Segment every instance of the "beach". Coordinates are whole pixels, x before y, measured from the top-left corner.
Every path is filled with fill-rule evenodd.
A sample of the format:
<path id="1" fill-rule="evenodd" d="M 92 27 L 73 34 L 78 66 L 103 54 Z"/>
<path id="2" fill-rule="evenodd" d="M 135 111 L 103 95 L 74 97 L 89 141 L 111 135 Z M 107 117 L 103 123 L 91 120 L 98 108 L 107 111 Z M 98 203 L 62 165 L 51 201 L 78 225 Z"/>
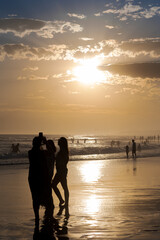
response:
<path id="1" fill-rule="evenodd" d="M 54 203 L 55 205 L 54 215 L 59 225 L 66 230 L 65 234 L 57 235 L 54 233 L 54 239 L 67 239 L 71 240 L 78 239 L 130 239 L 134 240 L 143 239 L 160 239 L 160 160 L 158 156 L 153 158 L 143 158 L 135 160 L 131 159 L 120 159 L 88 161 L 73 161 L 69 162 L 68 167 L 69 171 L 68 176 L 68 182 L 70 193 L 70 199 L 69 203 L 70 209 L 70 215 L 69 219 L 65 219 L 63 212 L 61 216 L 56 215 L 58 211 L 58 202 L 56 197 L 53 192 Z M 0 169 L 0 233 L 0 239 L 9 240 L 21 239 L 26 240 L 33 239 L 34 229 L 34 217 L 31 196 L 28 184 L 28 165 L 1 166 Z M 42 227 L 44 209 L 40 210 L 40 232 Z"/>

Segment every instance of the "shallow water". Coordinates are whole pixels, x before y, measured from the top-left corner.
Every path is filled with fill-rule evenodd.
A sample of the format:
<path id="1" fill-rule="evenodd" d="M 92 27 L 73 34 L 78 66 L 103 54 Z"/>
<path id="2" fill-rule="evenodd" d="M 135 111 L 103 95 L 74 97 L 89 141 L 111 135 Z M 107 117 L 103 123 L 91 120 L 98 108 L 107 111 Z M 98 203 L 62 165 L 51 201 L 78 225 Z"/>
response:
<path id="1" fill-rule="evenodd" d="M 69 149 L 70 155 L 70 161 L 89 160 L 101 160 L 106 159 L 104 160 L 117 159 L 126 159 L 125 147 L 128 143 L 130 150 L 129 155 L 131 158 L 131 148 L 132 148 L 131 144 L 132 136 L 89 136 L 82 135 L 78 136 L 65 136 L 68 140 Z M 25 135 L 0 135 L 0 165 L 17 165 L 28 164 L 28 152 L 32 147 L 32 143 L 33 135 Z M 139 158 L 160 156 L 160 140 L 157 135 L 156 139 L 152 139 L 145 145 L 143 140 L 142 142 L 139 137 L 136 138 L 137 148 L 138 150 L 138 145 L 140 142 L 142 151 L 136 151 Z M 46 135 L 47 139 L 50 139 L 54 140 L 58 152 L 59 148 L 57 142 L 60 136 L 56 135 Z M 19 143 L 19 148 L 20 152 L 16 153 L 13 153 L 11 148 L 12 144 L 16 144 Z M 113 146 L 111 146 L 111 142 L 114 142 Z M 116 143 L 119 142 L 119 145 Z"/>
<path id="2" fill-rule="evenodd" d="M 61 226 L 68 228 L 68 234 L 60 237 L 55 235 L 55 239 L 70 239 L 68 240 L 80 239 L 160 239 L 160 158 L 149 158 L 145 159 L 141 158 L 136 160 L 115 160 L 83 161 L 69 162 L 69 167 L 68 181 L 70 192 L 70 218 L 66 220 L 62 212 L 62 216 L 56 216 L 58 209 L 58 204 L 57 199 L 54 194 L 54 201 L 56 206 L 55 211 L 55 216 Z M 1 196 L 0 201 L 0 239 L 23 239 L 27 240 L 32 239 L 34 228 L 34 218 L 32 209 L 31 198 L 27 181 L 28 166 L 10 167 L 4 166 L 0 168 L 0 183 L 1 181 L 0 192 Z M 42 208 L 41 213 L 41 225 L 42 222 L 44 210 Z"/>

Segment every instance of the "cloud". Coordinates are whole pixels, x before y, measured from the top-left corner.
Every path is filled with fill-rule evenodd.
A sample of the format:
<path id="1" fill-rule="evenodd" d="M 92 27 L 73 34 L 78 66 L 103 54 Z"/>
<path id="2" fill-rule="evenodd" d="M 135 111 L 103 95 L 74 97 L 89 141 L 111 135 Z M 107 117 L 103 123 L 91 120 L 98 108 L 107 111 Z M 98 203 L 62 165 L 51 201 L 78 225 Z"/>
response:
<path id="1" fill-rule="evenodd" d="M 106 28 L 110 29 L 114 29 L 114 26 L 109 25 L 105 25 Z"/>
<path id="2" fill-rule="evenodd" d="M 37 71 L 39 69 L 36 65 L 35 67 L 27 67 L 22 70 L 24 71 Z"/>
<path id="3" fill-rule="evenodd" d="M 131 39 L 127 41 L 123 41 L 119 42 L 113 39 L 107 40 L 103 40 L 95 44 L 93 41 L 92 44 L 87 44 L 83 46 L 77 46 L 76 48 L 72 48 L 69 46 L 63 44 L 59 45 L 49 45 L 45 47 L 32 47 L 28 45 L 20 44 L 8 44 L 0 45 L 0 61 L 4 61 L 6 56 L 13 60 L 18 59 L 25 59 L 38 61 L 41 60 L 67 60 L 76 62 L 85 57 L 86 58 L 99 57 L 99 59 L 105 60 L 106 63 L 125 62 L 135 62 L 154 61 L 159 59 L 160 55 L 160 38 L 142 38 L 138 39 Z M 91 38 L 83 39 L 84 42 Z"/>
<path id="4" fill-rule="evenodd" d="M 79 18 L 77 19 L 82 19 L 86 18 L 86 16 L 82 14 L 70 13 L 66 14 L 70 17 Z"/>
<path id="5" fill-rule="evenodd" d="M 129 64 L 121 65 L 112 65 L 105 67 L 104 68 L 108 70 L 110 72 L 114 74 L 116 74 L 128 76 L 135 78 L 139 77 L 142 78 L 160 78 L 160 63 L 140 63 L 136 64 Z"/>
<path id="6" fill-rule="evenodd" d="M 133 19 L 146 18 L 146 19 L 151 18 L 157 15 L 160 15 L 160 7 L 154 6 L 148 6 L 148 10 L 146 7 L 144 9 L 142 6 L 138 5 L 136 5 L 132 3 L 134 1 L 127 1 L 127 2 L 123 7 L 119 9 L 115 8 L 115 6 L 110 7 L 110 9 L 108 5 L 108 9 L 103 11 L 103 14 L 109 14 L 111 13 L 117 15 L 118 18 L 122 21 L 126 21 L 128 18 L 129 17 Z M 139 4 L 141 4 L 140 2 Z"/>
<path id="7" fill-rule="evenodd" d="M 119 47 L 124 51 L 132 53 L 133 57 L 135 54 L 135 56 L 140 54 L 149 55 L 153 58 L 159 58 L 160 56 L 160 38 L 142 38 L 140 39 L 132 39 L 128 41 L 124 41 L 121 43 Z"/>
<path id="8" fill-rule="evenodd" d="M 99 12 L 100 13 L 96 13 L 93 15 L 98 17 L 103 15 L 103 14 Z"/>
<path id="9" fill-rule="evenodd" d="M 17 17 L 19 15 L 15 14 L 8 14 L 8 17 Z"/>
<path id="10" fill-rule="evenodd" d="M 6 56 L 7 56 L 12 59 L 19 59 L 38 60 L 59 60 L 63 59 L 66 60 L 70 58 L 71 58 L 72 51 L 70 54 L 67 51 L 67 47 L 64 45 L 50 45 L 46 47 L 31 47 L 27 45 L 21 44 L 6 44 L 4 45 L 0 45 L 0 60 L 3 61 L 5 57 Z"/>
<path id="11" fill-rule="evenodd" d="M 45 38 L 53 38 L 53 36 L 57 33 L 63 33 L 69 31 L 73 33 L 82 31 L 83 29 L 80 25 L 75 23 L 62 21 L 45 21 L 34 19 L 20 19 L 16 18 L 18 19 L 0 19 L 0 33 L 4 33 L 3 34 L 11 32 L 16 36 L 21 37 L 21 38 L 32 33 L 36 33 L 38 37 L 39 36 Z"/>
<path id="12" fill-rule="evenodd" d="M 125 41 L 119 42 L 111 39 L 106 41 L 106 40 L 99 42 L 100 47 L 101 45 L 101 50 L 99 51 L 99 55 L 101 52 L 104 56 L 106 63 L 125 62 L 136 62 L 155 61 L 159 60 L 160 56 L 160 38 L 141 38 L 139 39 L 131 39 L 127 41 Z"/>
<path id="13" fill-rule="evenodd" d="M 61 73 L 57 74 L 54 74 L 52 77 L 56 79 L 58 79 L 63 78 L 63 74 Z"/>
<path id="14" fill-rule="evenodd" d="M 95 38 L 81 37 L 83 38 L 78 38 L 84 41 L 93 41 L 94 39 Z"/>
<path id="15" fill-rule="evenodd" d="M 74 54 L 74 58 L 76 59 L 91 58 L 97 56 L 95 55 L 99 55 L 102 49 L 102 47 L 97 45 L 93 46 L 88 45 L 84 47 L 81 46 L 76 49 L 75 48 Z"/>
<path id="16" fill-rule="evenodd" d="M 118 14 L 122 16 L 123 15 L 130 15 L 132 12 L 132 14 L 136 12 L 137 12 L 143 8 L 138 5 L 132 5 L 132 3 L 128 3 L 126 4 L 125 4 L 123 8 L 119 9 L 111 8 L 107 10 L 103 11 L 103 13 L 109 13 Z"/>
<path id="17" fill-rule="evenodd" d="M 160 15 L 160 7 L 152 7 L 149 9 L 145 9 L 145 10 L 140 12 L 140 16 L 146 18 L 146 19 L 154 17 L 156 15 Z"/>
<path id="18" fill-rule="evenodd" d="M 44 80 L 48 80 L 49 76 L 50 75 L 44 76 L 31 75 L 29 76 L 20 76 L 16 79 L 19 80 L 26 80 L 35 81 Z"/>
<path id="19" fill-rule="evenodd" d="M 78 46 L 74 51 L 74 57 L 77 58 L 89 58 L 94 57 L 98 55 L 99 56 L 104 54 L 108 54 L 112 52 L 117 45 L 116 41 L 112 39 L 110 40 L 103 40 L 99 42 L 96 44 L 89 45 L 89 44 L 85 46 Z"/>

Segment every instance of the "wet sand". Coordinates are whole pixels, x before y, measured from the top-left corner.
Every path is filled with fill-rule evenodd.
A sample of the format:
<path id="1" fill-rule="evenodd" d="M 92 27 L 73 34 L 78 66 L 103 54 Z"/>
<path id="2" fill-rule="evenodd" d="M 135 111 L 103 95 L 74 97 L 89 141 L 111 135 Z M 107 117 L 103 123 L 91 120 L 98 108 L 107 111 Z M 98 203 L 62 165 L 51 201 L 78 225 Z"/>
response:
<path id="1" fill-rule="evenodd" d="M 54 215 L 58 222 L 69 233 L 62 235 L 54 235 L 55 239 L 67 239 L 71 240 L 78 239 L 133 239 L 149 239 L 160 239 L 160 158 L 147 158 L 145 159 L 138 159 L 134 161 L 131 159 L 116 160 L 84 161 L 69 162 L 69 170 L 68 181 L 70 192 L 70 216 L 68 220 L 65 219 L 64 214 L 57 216 L 58 208 L 58 202 L 56 197 L 53 192 L 55 207 Z M 29 240 L 33 239 L 34 227 L 34 218 L 31 197 L 27 179 L 28 173 L 28 164 L 21 166 L 0 166 L 0 239 L 7 240 Z M 42 227 L 44 209 L 41 209 L 40 231 Z"/>

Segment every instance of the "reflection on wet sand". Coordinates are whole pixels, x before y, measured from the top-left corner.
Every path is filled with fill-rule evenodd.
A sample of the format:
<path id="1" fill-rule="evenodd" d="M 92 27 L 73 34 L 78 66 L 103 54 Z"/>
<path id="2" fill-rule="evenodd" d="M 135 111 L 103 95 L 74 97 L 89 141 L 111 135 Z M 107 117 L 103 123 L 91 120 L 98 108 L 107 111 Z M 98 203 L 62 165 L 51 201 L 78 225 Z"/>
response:
<path id="1" fill-rule="evenodd" d="M 87 196 L 89 197 L 85 199 L 85 207 L 84 211 L 89 214 L 95 214 L 99 212 L 101 203 L 102 202 L 101 199 L 99 199 L 97 195 L 89 195 L 91 196 Z"/>
<path id="2" fill-rule="evenodd" d="M 94 162 L 86 162 L 81 166 L 80 171 L 81 174 L 84 182 L 93 183 L 91 182 L 96 182 L 98 181 L 100 177 L 102 177 L 101 169 L 102 167 L 102 163 L 98 163 L 97 161 L 92 161 Z"/>
<path id="3" fill-rule="evenodd" d="M 43 219 L 42 224 L 43 225 L 39 226 L 39 221 L 38 224 L 35 220 L 35 225 L 33 237 L 33 240 L 57 240 L 55 239 L 61 240 L 61 239 L 65 240 L 69 240 L 69 239 L 66 234 L 68 234 L 68 226 L 67 228 L 68 222 L 68 218 L 64 217 L 63 217 L 59 220 L 58 218 L 50 217 L 52 215 L 47 215 L 45 212 Z M 58 212 L 59 216 L 61 215 L 64 208 L 60 207 Z"/>

